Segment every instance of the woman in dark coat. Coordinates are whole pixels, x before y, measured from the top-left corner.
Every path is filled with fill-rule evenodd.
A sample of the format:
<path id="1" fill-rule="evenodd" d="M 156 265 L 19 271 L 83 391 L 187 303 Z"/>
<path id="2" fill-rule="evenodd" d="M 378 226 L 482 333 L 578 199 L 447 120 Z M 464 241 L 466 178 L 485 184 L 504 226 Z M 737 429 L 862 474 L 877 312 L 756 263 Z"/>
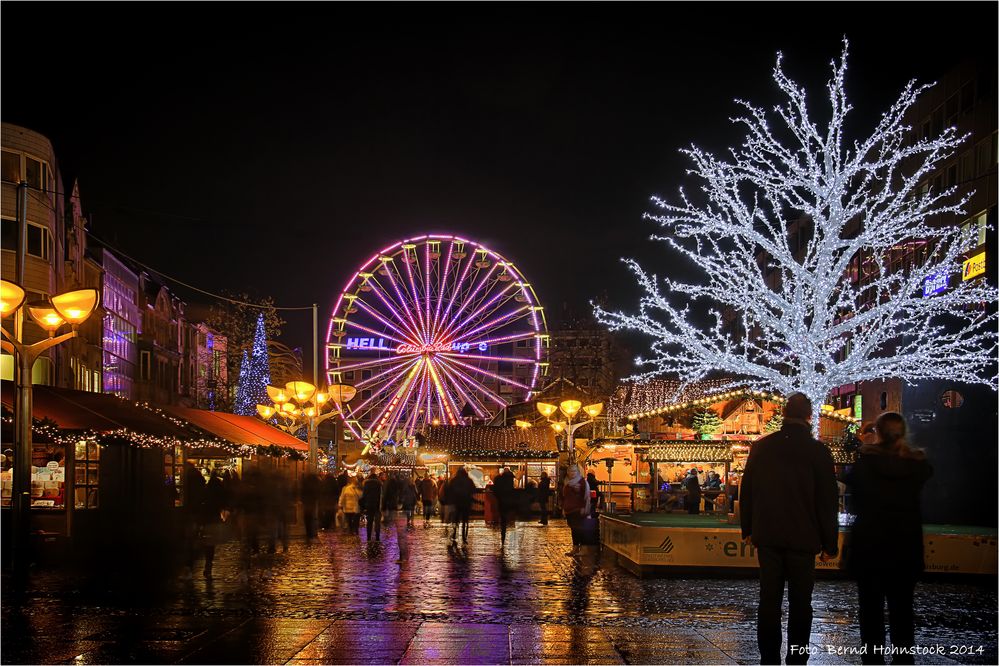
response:
<path id="1" fill-rule="evenodd" d="M 861 446 L 859 460 L 845 476 L 844 481 L 851 487 L 856 516 L 850 535 L 850 547 L 847 553 L 847 567 L 857 579 L 861 640 L 866 648 L 862 663 L 884 663 L 883 653 L 875 655 L 874 648 L 885 644 L 884 606 L 888 606 L 892 648 L 913 648 L 915 644 L 913 598 L 915 584 L 924 567 L 923 537 L 920 504 L 921 489 L 934 472 L 922 451 L 910 449 L 906 442 L 906 425 L 902 415 L 887 411 L 876 420 L 877 444 Z M 895 655 L 892 663 L 914 663 L 912 653 Z"/>

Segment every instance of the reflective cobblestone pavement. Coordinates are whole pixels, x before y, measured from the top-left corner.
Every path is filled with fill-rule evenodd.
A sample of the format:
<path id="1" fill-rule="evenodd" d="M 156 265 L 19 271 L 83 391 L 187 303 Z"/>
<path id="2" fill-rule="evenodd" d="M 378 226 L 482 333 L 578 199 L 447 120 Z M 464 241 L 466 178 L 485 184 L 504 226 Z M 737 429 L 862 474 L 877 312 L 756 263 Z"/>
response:
<path id="1" fill-rule="evenodd" d="M 756 580 L 741 578 L 639 579 L 613 564 L 612 556 L 591 554 L 578 560 L 564 556 L 570 542 L 564 525 L 519 525 L 504 550 L 500 548 L 498 531 L 480 524 L 472 526 L 468 548 L 449 548 L 437 524 L 409 532 L 410 561 L 399 564 L 394 533 L 383 533 L 381 546 L 372 548 L 344 534 L 323 534 L 313 545 L 294 539 L 287 553 L 256 556 L 248 579 L 238 576 L 238 546 L 220 546 L 213 580 L 171 578 L 155 593 L 133 584 L 118 586 L 78 582 L 56 572 L 36 572 L 25 591 L 14 590 L 10 580 L 4 580 L 2 663 L 445 663 L 753 663 L 758 660 L 755 641 Z M 928 583 L 917 588 L 918 645 L 944 652 L 916 657 L 917 663 L 996 663 L 996 593 L 993 580 L 987 585 Z M 815 590 L 812 663 L 860 663 L 859 655 L 828 652 L 859 645 L 854 587 L 848 580 L 819 580 Z"/>

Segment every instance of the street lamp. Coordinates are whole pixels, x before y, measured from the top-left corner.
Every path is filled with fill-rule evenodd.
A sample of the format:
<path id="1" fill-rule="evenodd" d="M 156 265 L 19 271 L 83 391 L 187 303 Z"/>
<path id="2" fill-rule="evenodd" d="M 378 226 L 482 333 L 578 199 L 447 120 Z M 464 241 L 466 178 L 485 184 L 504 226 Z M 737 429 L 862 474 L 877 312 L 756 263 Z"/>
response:
<path id="1" fill-rule="evenodd" d="M 100 292 L 93 288 L 74 290 L 53 296 L 50 301 L 35 301 L 25 304 L 26 292 L 21 286 L 6 280 L 0 280 L 0 315 L 4 318 L 14 314 L 14 335 L 0 327 L 4 340 L 0 341 L 0 348 L 16 357 L 15 436 L 15 459 L 12 489 L 12 513 L 14 532 L 14 562 L 27 562 L 21 553 L 27 546 L 26 540 L 30 518 L 32 437 L 32 370 L 34 363 L 43 352 L 78 335 L 76 328 L 91 316 L 100 303 Z M 49 334 L 47 338 L 31 344 L 23 343 L 23 320 L 25 312 L 41 328 Z M 70 332 L 55 337 L 56 332 L 65 324 L 73 326 Z"/>
<path id="2" fill-rule="evenodd" d="M 575 448 L 573 436 L 577 429 L 585 425 L 591 424 L 602 412 L 604 403 L 596 403 L 584 406 L 579 400 L 563 400 L 557 407 L 553 404 L 541 402 L 536 403 L 537 411 L 550 422 L 552 428 L 559 434 L 565 432 L 570 465 L 575 463 Z M 576 423 L 572 422 L 574 417 L 579 413 L 580 409 L 590 418 Z M 557 411 L 561 412 L 566 418 L 565 422 L 555 420 L 551 418 Z"/>
<path id="3" fill-rule="evenodd" d="M 259 415 L 266 420 L 278 417 L 277 426 L 293 435 L 303 426 L 307 428 L 309 448 L 309 471 L 317 472 L 318 452 L 318 428 L 321 423 L 341 412 L 342 405 L 350 401 L 356 393 L 356 389 L 352 386 L 341 384 L 332 385 L 325 390 L 320 390 L 311 383 L 303 381 L 293 381 L 287 383 L 283 389 L 275 386 L 266 386 L 267 394 L 274 404 L 269 406 L 257 404 L 256 408 Z"/>

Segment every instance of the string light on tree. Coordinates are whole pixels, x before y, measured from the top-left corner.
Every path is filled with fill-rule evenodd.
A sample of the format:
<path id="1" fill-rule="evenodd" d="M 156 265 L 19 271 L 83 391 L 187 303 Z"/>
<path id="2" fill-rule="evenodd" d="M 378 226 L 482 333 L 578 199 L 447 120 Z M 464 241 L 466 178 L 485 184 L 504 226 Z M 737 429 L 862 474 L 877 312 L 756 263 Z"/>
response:
<path id="1" fill-rule="evenodd" d="M 740 377 L 729 385 L 752 382 L 785 395 L 800 391 L 812 399 L 815 424 L 827 396 L 837 385 L 893 377 L 909 381 L 937 378 L 996 386 L 996 314 L 993 306 L 999 293 L 983 279 L 961 281 L 962 256 L 974 243 L 955 225 L 929 224 L 961 213 L 969 195 L 922 188 L 930 173 L 953 155 L 963 139 L 950 127 L 939 136 L 912 139 L 903 117 L 926 87 L 909 82 L 866 140 L 845 143 L 845 120 L 851 108 L 844 92 L 847 46 L 845 42 L 841 60 L 833 65 L 827 88 L 832 115 L 824 128 L 807 117 L 805 90 L 786 76 L 779 56 L 772 76 L 786 99 L 774 121 L 764 110 L 741 101 L 747 115 L 735 120 L 747 129 L 746 139 L 727 162 L 696 147 L 683 151 L 693 162 L 692 174 L 702 179 L 706 203 L 697 204 L 681 189 L 679 206 L 654 198 L 663 213 L 652 217 L 666 232 L 656 237 L 703 269 L 707 280 L 691 284 L 645 272 L 634 260 L 627 262 L 644 291 L 638 314 L 611 312 L 595 305 L 595 316 L 612 330 L 635 330 L 652 337 L 651 358 L 637 360 L 646 370 L 639 380 L 665 374 L 697 380 L 716 370 Z M 807 223 L 812 234 L 801 250 L 790 242 L 788 218 Z M 948 289 L 924 297 L 923 284 L 941 274 L 951 276 Z M 916 249 L 922 256 L 904 270 L 892 270 L 891 260 Z M 693 305 L 716 303 L 709 313 L 714 323 L 704 328 Z M 793 141 L 785 146 L 773 131 L 782 124 Z M 737 328 L 724 324 L 722 312 L 736 315 Z"/>
<path id="2" fill-rule="evenodd" d="M 256 405 L 267 401 L 267 387 L 270 383 L 270 371 L 264 317 L 261 313 L 258 318 L 252 347 L 249 354 L 244 353 L 239 375 L 239 383 L 235 408 L 235 413 L 243 415 L 253 415 L 257 412 Z"/>

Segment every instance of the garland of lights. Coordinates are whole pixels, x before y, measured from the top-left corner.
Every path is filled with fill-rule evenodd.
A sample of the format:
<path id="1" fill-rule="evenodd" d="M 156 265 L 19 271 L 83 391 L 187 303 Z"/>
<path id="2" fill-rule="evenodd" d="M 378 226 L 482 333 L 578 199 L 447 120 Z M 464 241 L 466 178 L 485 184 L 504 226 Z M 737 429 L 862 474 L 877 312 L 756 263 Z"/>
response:
<path id="1" fill-rule="evenodd" d="M 478 426 L 433 426 L 427 428 L 424 434 L 426 444 L 422 449 L 432 452 L 443 452 L 455 457 L 494 459 L 553 459 L 559 457 L 553 431 L 545 427 L 524 429 L 513 426 L 508 427 Z"/>
<path id="2" fill-rule="evenodd" d="M 761 109 L 739 101 L 748 113 L 735 121 L 745 126 L 748 136 L 727 162 L 693 146 L 685 152 L 694 164 L 690 173 L 703 179 L 706 202 L 698 207 L 680 190 L 680 206 L 653 199 L 664 214 L 646 216 L 660 224 L 666 233 L 652 237 L 691 259 L 705 272 L 706 281 L 687 283 L 646 273 L 634 260 L 627 262 L 645 292 L 636 315 L 595 307 L 596 318 L 612 330 L 636 330 L 652 337 L 652 358 L 636 361 L 647 369 L 639 380 L 664 374 L 697 380 L 717 370 L 784 394 L 802 392 L 813 401 L 815 424 L 827 396 L 839 385 L 895 377 L 909 382 L 938 378 L 997 386 L 997 290 L 985 279 L 961 280 L 963 256 L 977 244 L 955 225 L 930 224 L 931 220 L 962 214 L 970 194 L 959 195 L 956 187 L 934 192 L 923 187 L 931 174 L 954 154 L 962 140 L 950 126 L 937 138 L 912 138 L 904 117 L 926 87 L 910 82 L 867 139 L 844 148 L 844 121 L 851 109 L 844 91 L 847 43 L 827 87 L 832 116 L 824 130 L 807 118 L 805 89 L 785 76 L 780 55 L 772 75 L 788 102 L 777 109 L 777 124 Z M 786 213 L 793 210 L 814 229 L 802 255 L 790 242 Z M 892 270 L 892 259 L 916 248 L 927 258 L 904 270 Z M 714 301 L 712 327 L 702 328 L 690 304 Z M 780 123 L 788 129 L 794 145 L 784 146 L 771 129 Z M 724 324 L 722 312 L 737 315 L 735 327 Z M 674 295 L 687 301 L 676 306 Z"/>

